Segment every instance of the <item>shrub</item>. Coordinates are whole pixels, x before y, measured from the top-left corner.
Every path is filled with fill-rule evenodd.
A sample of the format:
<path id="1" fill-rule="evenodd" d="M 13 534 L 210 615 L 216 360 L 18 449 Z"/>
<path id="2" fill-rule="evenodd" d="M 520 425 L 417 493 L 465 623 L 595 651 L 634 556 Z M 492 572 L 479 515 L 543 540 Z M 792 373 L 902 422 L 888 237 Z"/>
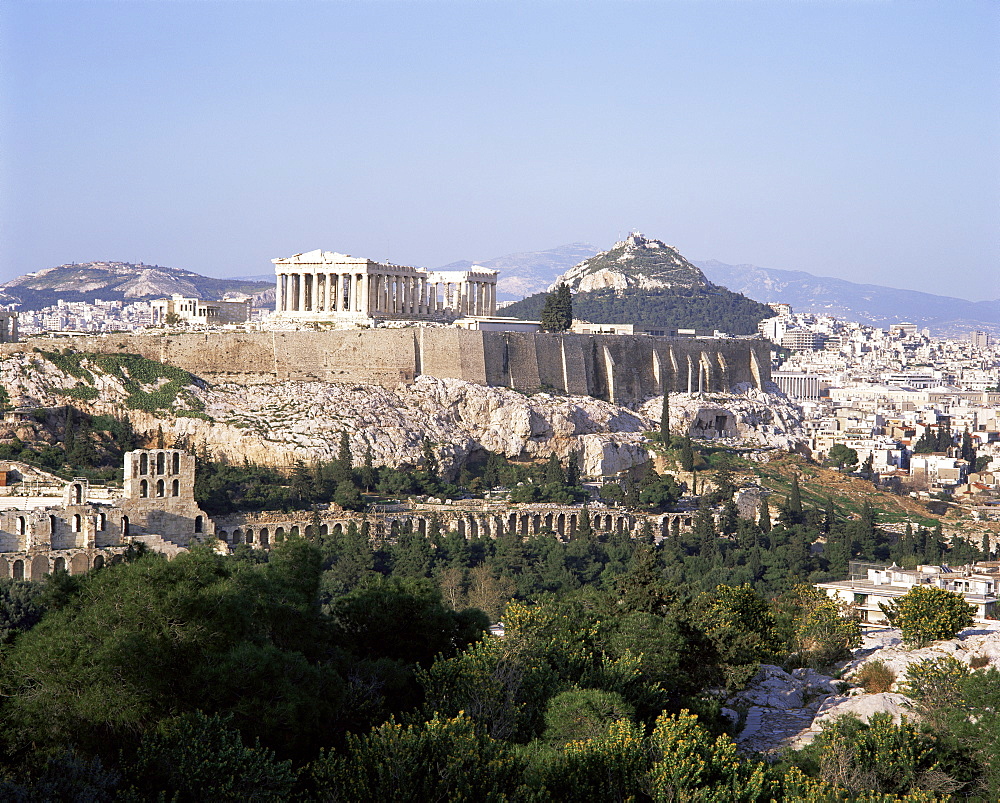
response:
<path id="1" fill-rule="evenodd" d="M 864 664 L 855 677 L 856 683 L 861 686 L 869 693 L 889 692 L 896 680 L 896 673 L 881 660 L 875 659 Z"/>
<path id="2" fill-rule="evenodd" d="M 891 623 L 902 631 L 903 642 L 912 647 L 922 647 L 934 641 L 954 638 L 961 630 L 972 625 L 974 620 L 972 607 L 965 602 L 962 595 L 931 586 L 919 585 L 912 588 L 891 606 L 886 606 L 884 610 Z"/>
<path id="3" fill-rule="evenodd" d="M 934 659 L 928 659 L 910 665 L 907 669 L 905 682 L 902 687 L 905 694 L 931 708 L 939 708 L 958 705 L 961 700 L 961 684 L 970 674 L 970 668 L 950 655 Z"/>

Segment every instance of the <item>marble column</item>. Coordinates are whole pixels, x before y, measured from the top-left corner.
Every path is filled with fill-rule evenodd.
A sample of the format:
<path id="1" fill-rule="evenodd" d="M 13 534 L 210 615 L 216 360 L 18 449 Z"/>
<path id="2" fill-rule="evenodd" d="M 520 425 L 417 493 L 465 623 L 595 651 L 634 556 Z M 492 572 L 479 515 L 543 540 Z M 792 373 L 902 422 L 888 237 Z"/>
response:
<path id="1" fill-rule="evenodd" d="M 282 312 L 284 309 L 284 290 L 283 286 L 284 274 L 276 274 L 276 287 L 275 308 L 276 312 Z"/>

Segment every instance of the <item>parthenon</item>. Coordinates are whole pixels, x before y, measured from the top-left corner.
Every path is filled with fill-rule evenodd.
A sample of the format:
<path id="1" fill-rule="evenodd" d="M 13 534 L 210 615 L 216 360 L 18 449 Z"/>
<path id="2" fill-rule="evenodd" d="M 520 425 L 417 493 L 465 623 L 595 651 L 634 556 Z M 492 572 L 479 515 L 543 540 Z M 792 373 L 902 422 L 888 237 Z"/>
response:
<path id="1" fill-rule="evenodd" d="M 490 316 L 495 314 L 497 271 L 482 268 L 460 271 L 431 271 L 415 267 L 381 263 L 334 252 L 316 250 L 273 260 L 276 276 L 276 315 L 282 319 L 308 321 L 328 321 L 345 325 L 364 325 L 380 319 L 450 321 L 462 316 Z"/>

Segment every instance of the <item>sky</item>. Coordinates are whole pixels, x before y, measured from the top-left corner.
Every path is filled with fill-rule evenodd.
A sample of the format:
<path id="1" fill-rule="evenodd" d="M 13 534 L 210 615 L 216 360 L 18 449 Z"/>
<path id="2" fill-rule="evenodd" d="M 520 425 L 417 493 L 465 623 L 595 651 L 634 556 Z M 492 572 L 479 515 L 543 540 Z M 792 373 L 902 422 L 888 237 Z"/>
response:
<path id="1" fill-rule="evenodd" d="M 1000 2 L 963 0 L 709 0 L 504 2 L 500 0 L 152 2 L 5 0 L 0 4 L 0 282 L 57 264 L 98 260 L 140 261 L 220 276 L 270 273 L 271 259 L 317 248 L 428 267 L 583 241 L 605 250 L 632 229 L 668 242 L 690 259 L 742 263 L 980 300 L 1000 298 Z"/>

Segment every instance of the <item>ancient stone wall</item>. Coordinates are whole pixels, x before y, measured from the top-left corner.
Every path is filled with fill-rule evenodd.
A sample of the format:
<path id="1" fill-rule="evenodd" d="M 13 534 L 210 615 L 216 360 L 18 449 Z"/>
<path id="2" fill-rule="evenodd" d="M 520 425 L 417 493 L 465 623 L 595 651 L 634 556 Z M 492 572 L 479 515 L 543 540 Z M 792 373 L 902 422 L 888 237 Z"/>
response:
<path id="1" fill-rule="evenodd" d="M 312 331 L 183 333 L 164 335 L 109 335 L 62 338 L 35 338 L 23 344 L 0 344 L 0 353 L 69 348 L 79 351 L 137 353 L 208 378 L 239 375 L 244 381 L 284 379 L 374 383 L 391 387 L 423 374 L 527 391 L 550 389 L 626 404 L 660 394 L 664 382 L 673 391 L 725 391 L 739 382 L 761 387 L 770 380 L 770 347 L 764 340 L 721 340 L 640 336 L 486 332 L 447 328 L 413 327 L 401 329 Z"/>

